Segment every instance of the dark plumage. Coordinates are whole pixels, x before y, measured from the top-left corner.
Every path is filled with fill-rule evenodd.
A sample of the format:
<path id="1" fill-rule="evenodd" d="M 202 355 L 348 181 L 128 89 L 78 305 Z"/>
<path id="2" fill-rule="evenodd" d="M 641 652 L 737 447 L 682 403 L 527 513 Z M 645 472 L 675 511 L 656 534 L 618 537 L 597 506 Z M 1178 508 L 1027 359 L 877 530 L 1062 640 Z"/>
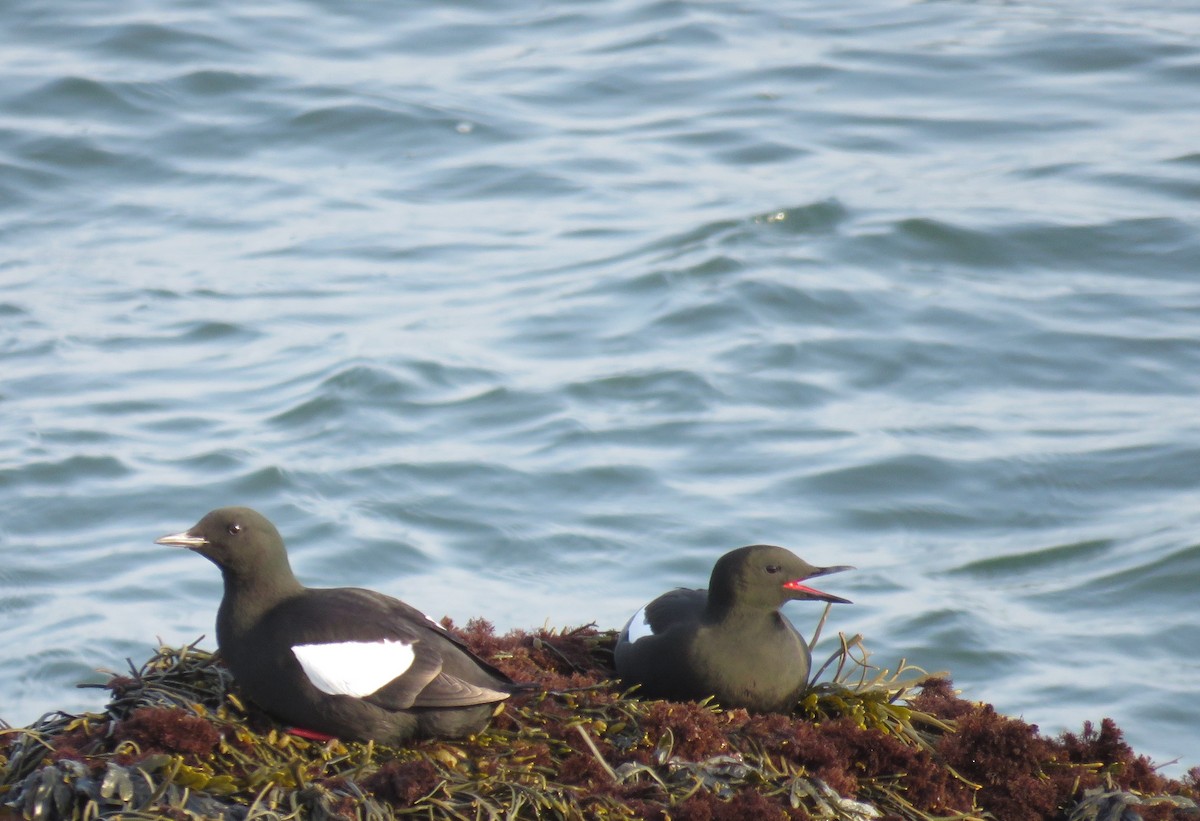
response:
<path id="1" fill-rule="evenodd" d="M 785 601 L 803 599 L 848 603 L 846 599 L 827 594 L 802 584 L 805 579 L 854 568 L 848 566 L 814 567 L 784 548 L 766 544 L 739 548 L 720 557 L 713 569 L 708 590 L 679 588 L 656 598 L 630 619 L 621 632 L 615 650 L 616 671 L 627 684 L 640 684 L 643 696 L 679 700 L 698 700 L 712 696 L 725 707 L 741 707 L 760 712 L 787 712 L 793 708 L 807 684 L 811 658 L 806 641 L 779 611 Z"/>
<path id="2" fill-rule="evenodd" d="M 241 506 L 213 510 L 188 531 L 158 539 L 156 543 L 184 546 L 208 558 L 222 570 L 225 591 L 217 616 L 217 643 L 239 686 L 258 705 L 281 720 L 310 731 L 345 739 L 395 744 L 414 738 L 463 736 L 479 731 L 488 723 L 496 704 L 523 687 L 470 652 L 458 639 L 416 609 L 394 598 L 359 588 L 310 589 L 302 586 L 293 574 L 281 536 L 271 522 L 255 511 Z"/>

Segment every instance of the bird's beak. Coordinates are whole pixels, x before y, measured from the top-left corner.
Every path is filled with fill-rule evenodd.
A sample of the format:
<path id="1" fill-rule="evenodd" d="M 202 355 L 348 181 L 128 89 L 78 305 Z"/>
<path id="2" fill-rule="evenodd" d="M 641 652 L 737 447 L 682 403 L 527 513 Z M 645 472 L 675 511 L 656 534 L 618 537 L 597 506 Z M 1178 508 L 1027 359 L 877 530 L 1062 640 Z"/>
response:
<path id="1" fill-rule="evenodd" d="M 806 579 L 842 571 L 856 569 L 851 566 L 828 566 L 830 567 L 817 568 L 807 576 L 801 579 L 790 580 L 782 585 L 784 589 L 790 591 L 795 594 L 789 598 L 819 600 L 834 603 L 852 603 L 850 600 L 820 591 L 803 583 Z"/>
<path id="2" fill-rule="evenodd" d="M 206 546 L 210 543 L 202 537 L 195 536 L 186 531 L 181 533 L 164 536 L 155 540 L 156 544 L 168 545 L 185 547 L 189 549 L 196 550 Z"/>

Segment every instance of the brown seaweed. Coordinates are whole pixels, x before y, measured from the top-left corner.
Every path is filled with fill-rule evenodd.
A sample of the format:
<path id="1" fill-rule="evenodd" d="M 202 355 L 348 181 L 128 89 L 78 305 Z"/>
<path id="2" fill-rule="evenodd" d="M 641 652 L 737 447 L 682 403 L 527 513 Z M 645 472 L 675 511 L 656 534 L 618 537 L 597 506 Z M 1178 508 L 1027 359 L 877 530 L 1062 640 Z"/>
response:
<path id="1" fill-rule="evenodd" d="M 1200 818 L 1200 767 L 1181 780 L 1166 779 L 1125 743 L 1118 727 L 1108 720 L 1052 739 L 1035 727 L 959 697 L 949 680 L 900 664 L 894 673 L 871 666 L 860 638 L 845 639 L 830 663 L 831 678 L 812 685 L 793 715 L 755 715 L 708 704 L 642 700 L 615 682 L 610 657 L 616 634 L 589 626 L 566 631 L 514 631 L 498 637 L 487 622 L 476 620 L 456 631 L 473 649 L 516 679 L 537 682 L 546 690 L 502 703 L 487 730 L 466 740 L 424 742 L 393 750 L 372 744 L 312 741 L 284 733 L 269 717 L 243 700 L 219 658 L 194 646 L 161 649 L 143 665 L 106 683 L 112 697 L 102 714 L 49 714 L 29 727 L 0 730 L 0 803 L 26 819 L 156 818 L 473 819 L 479 818 L 714 819 L 1053 819 L 1057 821 L 1115 821 Z"/>

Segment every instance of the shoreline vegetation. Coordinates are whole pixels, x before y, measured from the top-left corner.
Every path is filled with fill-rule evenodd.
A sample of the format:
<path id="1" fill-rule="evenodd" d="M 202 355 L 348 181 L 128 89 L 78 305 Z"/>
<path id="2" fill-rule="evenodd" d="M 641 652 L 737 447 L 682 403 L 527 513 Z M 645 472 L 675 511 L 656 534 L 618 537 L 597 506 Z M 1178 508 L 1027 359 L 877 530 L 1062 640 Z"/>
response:
<path id="1" fill-rule="evenodd" d="M 705 704 L 641 700 L 615 682 L 611 656 L 617 633 L 588 626 L 567 630 L 512 631 L 500 637 L 483 619 L 459 628 L 444 620 L 472 649 L 517 680 L 538 682 L 546 692 L 516 696 L 501 705 L 487 730 L 465 740 L 420 742 L 396 749 L 369 744 L 312 741 L 288 733 L 241 698 L 218 657 L 193 645 L 160 648 L 151 659 L 102 685 L 112 694 L 104 712 L 73 715 L 52 712 L 27 728 L 0 728 L 0 818 L 53 819 L 389 819 L 396 818 L 461 819 L 662 819 L 704 821 L 744 818 L 933 821 L 1111 821 L 1200 819 L 1200 766 L 1178 779 L 1165 778 L 1123 741 L 1121 730 L 1109 719 L 1051 738 L 1034 726 L 959 696 L 949 680 L 901 663 L 896 671 L 873 668 L 860 638 L 844 638 L 793 715 L 755 715 Z"/>

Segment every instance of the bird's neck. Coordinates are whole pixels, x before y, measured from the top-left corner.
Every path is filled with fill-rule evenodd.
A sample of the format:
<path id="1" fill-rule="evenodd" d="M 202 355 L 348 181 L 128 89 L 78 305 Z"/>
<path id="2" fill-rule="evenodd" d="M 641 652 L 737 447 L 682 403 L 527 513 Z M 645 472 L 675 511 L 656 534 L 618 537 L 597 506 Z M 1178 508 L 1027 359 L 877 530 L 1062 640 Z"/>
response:
<path id="1" fill-rule="evenodd" d="M 304 588 L 291 571 L 290 566 L 285 564 L 282 568 L 276 568 L 271 573 L 238 574 L 223 570 L 224 584 L 224 595 L 218 614 L 218 643 L 222 642 L 233 636 L 244 633 L 268 612 L 281 603 L 303 592 Z"/>
<path id="2" fill-rule="evenodd" d="M 710 597 L 705 608 L 705 620 L 711 623 L 746 626 L 779 623 L 782 617 L 777 609 L 767 607 L 739 604 L 728 599 Z"/>

